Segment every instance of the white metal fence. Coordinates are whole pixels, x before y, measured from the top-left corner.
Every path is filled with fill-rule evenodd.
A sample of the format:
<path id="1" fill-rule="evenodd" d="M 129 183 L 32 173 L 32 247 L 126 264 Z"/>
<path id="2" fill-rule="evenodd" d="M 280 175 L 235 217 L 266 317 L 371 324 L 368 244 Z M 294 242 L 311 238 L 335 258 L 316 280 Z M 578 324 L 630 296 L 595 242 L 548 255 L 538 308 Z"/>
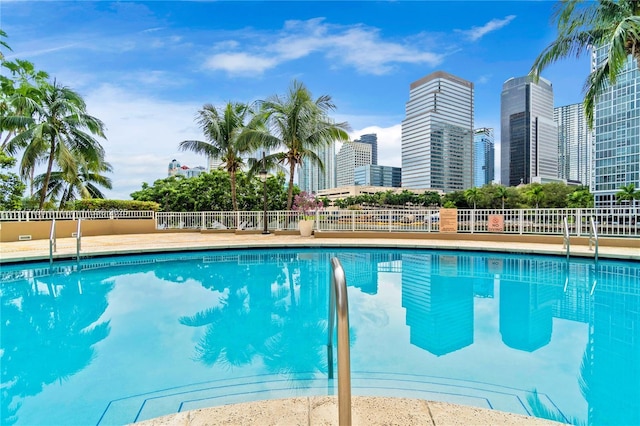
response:
<path id="1" fill-rule="evenodd" d="M 567 217 L 571 236 L 588 236 L 590 229 L 590 218 L 594 218 L 600 236 L 609 236 L 632 237 L 640 236 L 640 209 L 626 208 L 607 209 L 457 209 L 457 233 L 482 233 L 493 232 L 489 225 L 489 217 L 494 216 L 502 217 L 502 233 L 511 234 L 530 234 L 563 235 L 563 218 Z M 391 232 L 440 232 L 440 210 L 436 209 L 410 210 L 340 210 L 315 212 L 314 229 L 325 231 L 368 231 Z M 260 230 L 264 229 L 264 212 L 226 212 L 156 213 L 157 229 L 223 229 Z M 298 230 L 298 221 L 304 217 L 299 212 L 285 211 L 268 211 L 266 217 L 268 230 Z"/>
<path id="2" fill-rule="evenodd" d="M 563 218 L 567 216 L 570 234 L 576 236 L 589 236 L 590 218 L 595 218 L 599 236 L 640 237 L 640 208 L 627 207 L 603 209 L 457 209 L 457 233 L 481 233 L 496 232 L 489 225 L 490 217 L 499 216 L 502 220 L 501 234 L 532 234 L 563 235 Z M 155 219 L 157 229 L 169 230 L 173 229 L 264 230 L 264 213 L 260 211 L 241 212 L 163 212 L 155 213 L 151 211 L 0 211 L 0 221 L 74 220 L 125 219 Z M 326 231 L 430 232 L 440 232 L 440 209 L 409 210 L 330 210 L 315 212 L 314 229 Z M 298 220 L 303 218 L 301 213 L 290 211 L 268 211 L 266 217 L 268 230 L 298 230 Z"/>
<path id="3" fill-rule="evenodd" d="M 15 221 L 28 221 L 63 220 L 75 220 L 80 219 L 84 220 L 99 219 L 149 219 L 154 217 L 154 211 L 129 211 L 121 210 L 99 211 L 81 210 L 83 211 L 60 211 L 38 210 L 27 210 L 23 211 L 0 211 L 0 222 Z"/>

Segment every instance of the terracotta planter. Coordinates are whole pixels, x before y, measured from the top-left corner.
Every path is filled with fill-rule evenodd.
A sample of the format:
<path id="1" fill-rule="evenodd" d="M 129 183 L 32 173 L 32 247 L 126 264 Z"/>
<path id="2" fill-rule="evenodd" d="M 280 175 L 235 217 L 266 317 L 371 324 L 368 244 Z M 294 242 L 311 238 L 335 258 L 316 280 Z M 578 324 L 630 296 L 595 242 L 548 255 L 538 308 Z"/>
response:
<path id="1" fill-rule="evenodd" d="M 310 237 L 312 233 L 315 220 L 311 219 L 313 220 L 300 220 L 298 225 L 301 237 Z"/>

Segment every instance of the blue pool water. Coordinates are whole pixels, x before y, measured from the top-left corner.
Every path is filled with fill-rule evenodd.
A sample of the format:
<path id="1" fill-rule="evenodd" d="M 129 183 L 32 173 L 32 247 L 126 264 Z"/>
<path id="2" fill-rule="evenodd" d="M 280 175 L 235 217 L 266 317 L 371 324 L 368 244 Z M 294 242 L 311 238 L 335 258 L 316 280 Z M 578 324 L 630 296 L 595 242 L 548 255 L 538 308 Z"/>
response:
<path id="1" fill-rule="evenodd" d="M 555 419 L 576 424 L 640 425 L 640 262 L 577 260 L 554 257 L 416 250 L 330 249 L 288 250 L 284 249 L 161 254 L 91 259 L 55 264 L 52 271 L 47 264 L 3 265 L 0 272 L 2 404 L 2 424 L 57 425 L 123 424 L 184 410 L 254 400 L 335 393 L 333 380 L 328 380 L 326 355 L 328 288 L 331 256 L 340 258 L 347 276 L 350 316 L 353 395 L 413 397 L 457 403 Z"/>

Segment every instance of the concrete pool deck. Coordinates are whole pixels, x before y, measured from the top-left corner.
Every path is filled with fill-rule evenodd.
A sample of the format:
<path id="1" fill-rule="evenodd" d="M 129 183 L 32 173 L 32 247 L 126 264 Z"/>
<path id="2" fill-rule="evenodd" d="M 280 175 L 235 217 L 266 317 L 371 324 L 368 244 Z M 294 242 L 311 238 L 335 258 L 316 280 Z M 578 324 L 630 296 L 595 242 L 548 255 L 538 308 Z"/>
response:
<path id="1" fill-rule="evenodd" d="M 434 238 L 415 239 L 389 238 L 328 238 L 302 237 L 298 235 L 213 233 L 192 233 L 164 233 L 97 236 L 83 236 L 81 240 L 81 256 L 101 256 L 117 254 L 133 254 L 174 251 L 217 249 L 268 248 L 285 247 L 289 248 L 302 247 L 378 247 L 401 248 L 424 248 L 534 254 L 567 255 L 560 238 L 558 244 L 540 243 L 488 241 L 482 239 L 482 234 L 477 234 L 477 240 L 445 240 Z M 49 240 L 44 240 L 0 242 L 0 263 L 17 262 L 40 260 L 49 260 Z M 599 258 L 605 258 L 640 261 L 640 246 L 637 239 L 629 238 L 627 246 L 599 246 Z M 58 238 L 54 259 L 76 257 L 76 238 Z M 572 244 L 570 248 L 571 256 L 593 258 L 595 253 L 586 245 Z"/>
<path id="2" fill-rule="evenodd" d="M 82 255 L 87 257 L 120 254 L 134 254 L 188 250 L 296 247 L 366 247 L 423 248 L 518 253 L 531 253 L 565 256 L 566 251 L 561 244 L 544 244 L 484 241 L 481 234 L 474 240 L 405 239 L 399 238 L 304 238 L 296 235 L 212 233 L 164 233 L 81 237 Z M 487 425 L 506 424 L 549 425 L 558 423 L 547 420 L 480 408 L 417 399 L 352 396 L 352 419 L 354 425 Z M 148 426 L 173 425 L 338 425 L 338 411 L 336 397 L 319 396 L 261 401 L 208 408 L 173 414 L 141 422 Z M 29 261 L 49 261 L 49 241 L 45 240 L 0 242 L 0 264 Z M 599 258 L 640 261 L 640 250 L 635 238 L 626 246 L 599 246 Z M 54 259 L 76 258 L 76 238 L 58 238 Z M 593 258 L 594 254 L 586 245 L 571 244 L 571 256 Z"/>

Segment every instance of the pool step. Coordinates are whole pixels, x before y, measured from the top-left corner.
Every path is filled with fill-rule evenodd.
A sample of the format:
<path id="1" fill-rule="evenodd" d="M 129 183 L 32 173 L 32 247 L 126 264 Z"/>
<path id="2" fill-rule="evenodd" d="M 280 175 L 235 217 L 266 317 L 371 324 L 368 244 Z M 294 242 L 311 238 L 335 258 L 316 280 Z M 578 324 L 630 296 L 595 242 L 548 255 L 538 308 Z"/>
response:
<path id="1" fill-rule="evenodd" d="M 335 394 L 334 382 L 319 374 L 310 374 L 302 378 L 295 378 L 274 374 L 269 374 L 197 383 L 127 397 L 112 401 L 107 406 L 98 424 L 125 424 L 179 412 L 208 407 L 260 400 Z M 517 389 L 486 383 L 436 377 L 394 373 L 352 372 L 352 394 L 364 396 L 389 396 L 430 400 L 498 410 L 517 414 L 532 415 L 526 398 L 533 393 L 526 390 Z M 537 393 L 540 401 L 551 407 L 556 406 L 544 393 Z"/>

